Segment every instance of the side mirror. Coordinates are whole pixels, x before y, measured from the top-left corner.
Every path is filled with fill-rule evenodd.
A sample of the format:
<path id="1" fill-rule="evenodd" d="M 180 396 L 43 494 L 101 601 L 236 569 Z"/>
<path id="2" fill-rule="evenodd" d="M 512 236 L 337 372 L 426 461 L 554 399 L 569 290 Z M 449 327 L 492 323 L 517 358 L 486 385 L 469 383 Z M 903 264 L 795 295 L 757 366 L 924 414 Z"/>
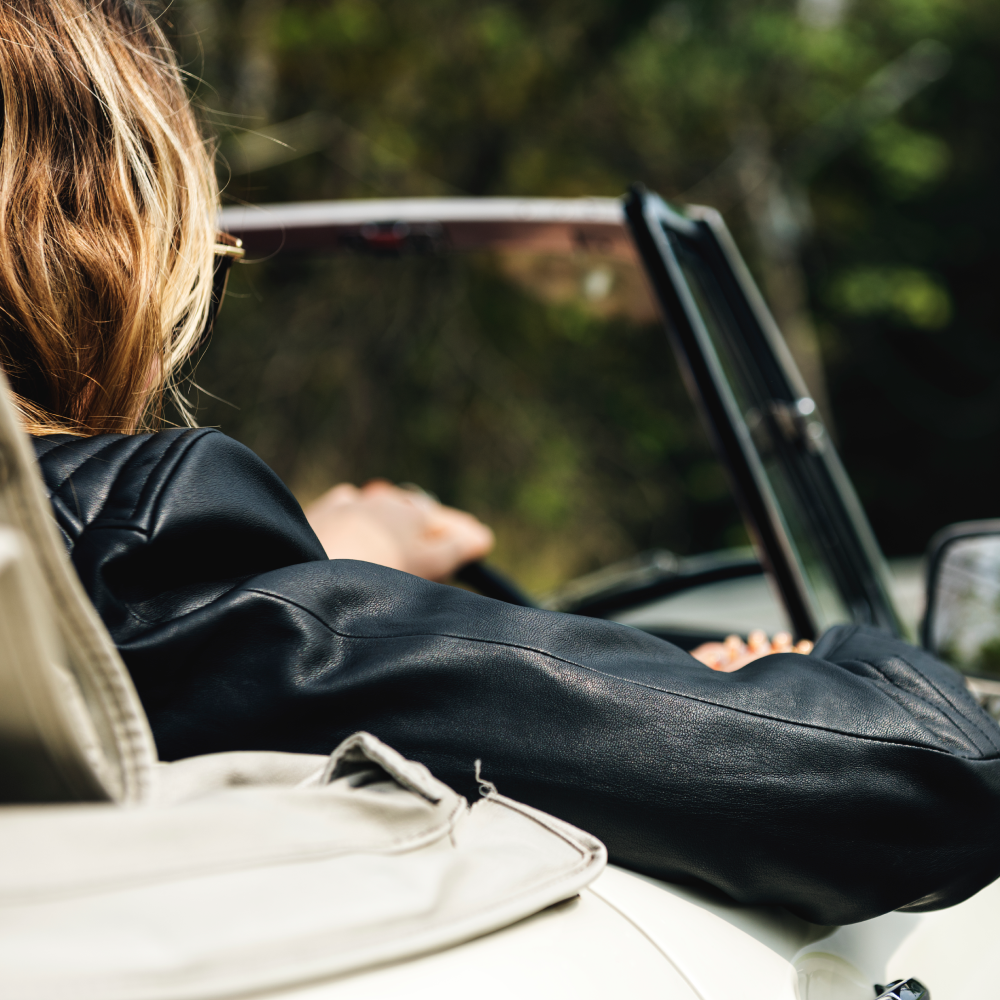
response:
<path id="1" fill-rule="evenodd" d="M 927 588 L 927 605 L 922 630 L 922 640 L 924 647 L 964 673 L 973 675 L 968 685 L 994 715 L 1000 710 L 1000 519 L 959 523 L 949 526 L 933 537 L 928 550 Z"/>

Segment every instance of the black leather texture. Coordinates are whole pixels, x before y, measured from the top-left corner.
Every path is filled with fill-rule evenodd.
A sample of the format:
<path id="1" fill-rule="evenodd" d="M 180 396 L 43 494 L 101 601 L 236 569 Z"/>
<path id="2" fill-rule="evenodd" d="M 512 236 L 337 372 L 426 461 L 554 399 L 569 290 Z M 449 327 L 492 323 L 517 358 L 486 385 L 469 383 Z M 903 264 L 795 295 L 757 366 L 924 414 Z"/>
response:
<path id="1" fill-rule="evenodd" d="M 874 630 L 840 626 L 824 635 L 813 655 L 773 654 L 731 674 L 713 672 L 673 645 L 637 630 L 605 621 L 513 606 L 365 562 L 328 560 L 295 500 L 272 472 L 248 450 L 214 430 L 183 430 L 143 436 L 35 438 L 41 470 L 75 567 L 132 673 L 164 760 L 240 748 L 328 753 L 351 731 L 368 730 L 467 795 L 475 797 L 474 760 L 501 792 L 555 814 L 603 838 L 617 864 L 664 879 L 711 886 L 744 903 L 782 905 L 811 921 L 828 925 L 858 921 L 896 908 L 935 908 L 959 902 L 1000 875 L 1000 730 L 967 693 L 959 676 L 926 653 Z"/>

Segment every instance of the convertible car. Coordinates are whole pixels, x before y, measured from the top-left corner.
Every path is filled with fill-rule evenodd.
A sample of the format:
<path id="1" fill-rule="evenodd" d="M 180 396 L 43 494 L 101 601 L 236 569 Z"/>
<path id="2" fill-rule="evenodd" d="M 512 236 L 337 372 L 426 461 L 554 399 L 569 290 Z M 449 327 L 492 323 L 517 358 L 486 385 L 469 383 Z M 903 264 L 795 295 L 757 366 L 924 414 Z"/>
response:
<path id="1" fill-rule="evenodd" d="M 306 841 L 320 810 L 333 802 L 351 834 L 364 824 L 410 822 L 405 817 L 447 804 L 449 790 L 369 737 L 352 737 L 330 760 L 294 762 L 291 755 L 219 755 L 221 762 L 159 764 L 121 663 L 72 575 L 10 409 L 0 398 L 0 632 L 13 652 L 0 664 L 0 734 L 19 754 L 6 801 L 145 800 L 150 809 L 118 809 L 110 805 L 47 805 L 9 809 L 0 820 L 5 856 L 23 860 L 0 877 L 0 993 L 24 999 L 207 1000 L 235 996 L 294 1000 L 418 997 L 663 997 L 665 1000 L 967 1000 L 997 992 L 990 943 L 1000 918 L 1000 882 L 951 909 L 921 914 L 891 913 L 853 926 L 819 927 L 776 908 L 745 908 L 717 893 L 675 886 L 604 864 L 601 846 L 579 831 L 506 801 L 483 776 L 483 800 L 435 835 L 373 850 L 373 826 L 356 842 L 343 835 L 335 851 Z M 897 606 L 891 577 L 815 403 L 718 213 L 695 207 L 679 211 L 638 188 L 623 200 L 466 199 L 338 202 L 224 210 L 221 227 L 242 240 L 249 259 L 286 261 L 278 278 L 320 255 L 353 255 L 363 262 L 490 252 L 509 276 L 549 301 L 580 287 L 590 300 L 648 319 L 656 308 L 692 399 L 728 475 L 752 549 L 731 546 L 682 556 L 658 548 L 620 559 L 542 591 L 516 583 L 487 564 L 466 567 L 459 583 L 514 603 L 542 603 L 581 615 L 606 616 L 688 646 L 752 627 L 789 627 L 797 639 L 842 622 L 873 624 L 901 636 L 913 627 Z M 967 673 L 970 687 L 995 712 L 1000 686 L 988 677 L 1000 633 L 1000 522 L 952 526 L 936 539 L 929 560 L 923 641 Z M 45 778 L 63 791 L 32 796 Z M 205 769 L 223 792 L 208 795 Z"/>
<path id="2" fill-rule="evenodd" d="M 734 632 L 790 630 L 797 638 L 814 639 L 835 622 L 871 623 L 924 644 L 966 673 L 981 702 L 1000 711 L 1000 683 L 991 678 L 990 642 L 1000 651 L 1000 621 L 994 613 L 996 558 L 988 544 L 1000 525 L 985 522 L 953 528 L 935 540 L 927 563 L 934 580 L 918 580 L 912 564 L 890 573 L 815 403 L 721 217 L 712 209 L 690 206 L 679 212 L 654 195 L 635 189 L 625 200 L 468 198 L 341 201 L 226 208 L 220 225 L 245 245 L 251 310 L 226 305 L 208 361 L 234 375 L 207 383 L 254 415 L 236 422 L 235 433 L 294 481 L 285 454 L 333 404 L 331 396 L 348 396 L 355 371 L 315 388 L 312 412 L 301 401 L 310 391 L 307 374 L 295 371 L 284 394 L 258 388 L 278 370 L 314 367 L 316 345 L 360 330 L 368 341 L 385 337 L 383 326 L 407 327 L 373 363 L 393 393 L 401 394 L 393 366 L 427 364 L 399 342 L 421 342 L 420 325 L 457 325 L 453 306 L 426 317 L 400 304 L 413 294 L 413 273 L 399 269 L 400 260 L 488 259 L 505 280 L 546 303 L 579 304 L 599 318 L 623 317 L 644 332 L 665 333 L 681 377 L 721 462 L 751 545 L 677 555 L 661 548 L 645 549 L 535 594 L 488 566 L 467 566 L 461 581 L 496 598 L 613 619 L 651 632 L 687 648 Z M 470 395 L 517 391 L 497 376 L 454 369 L 448 379 L 468 378 Z M 426 418 L 427 396 L 380 416 L 381 422 L 402 427 Z M 313 332 L 297 360 L 280 347 L 290 330 L 312 323 Z M 321 425 L 326 437 L 352 437 L 351 414 L 338 414 L 336 423 Z M 533 340 L 521 354 L 489 363 L 530 364 L 547 349 Z M 620 340 L 619 354 L 639 353 L 639 340 L 609 326 L 602 334 Z M 624 492 L 634 468 L 622 472 L 606 460 L 601 472 Z M 416 273 L 425 299 L 443 271 L 425 268 Z M 648 381 L 666 397 L 675 390 L 665 366 Z M 516 435 L 510 415 L 500 413 L 498 437 Z M 445 349 L 486 352 L 482 345 L 452 340 Z M 233 434 L 233 412 L 223 407 L 212 413 Z M 481 298 L 473 307 L 502 312 L 505 304 Z M 370 423 L 353 433 L 368 447 L 374 435 Z M 388 308 L 372 318 L 371 298 L 386 298 Z M 555 344 L 564 356 L 581 352 L 577 344 Z M 297 424 L 275 431 L 296 410 L 303 412 Z M 346 272 L 348 283 L 329 290 L 330 282 Z M 937 581 L 945 581 L 947 595 L 934 597 Z M 595 398 L 603 372 L 591 372 Z M 410 452 L 423 447 L 412 436 L 405 439 Z M 589 389 L 579 379 L 572 388 L 580 396 Z M 356 354 L 336 363 L 361 365 Z M 248 345 L 254 322 L 263 331 Z M 668 516 L 652 506 L 648 519 Z M 666 409 L 652 419 L 675 419 Z M 597 418 L 608 423 L 606 405 Z"/>

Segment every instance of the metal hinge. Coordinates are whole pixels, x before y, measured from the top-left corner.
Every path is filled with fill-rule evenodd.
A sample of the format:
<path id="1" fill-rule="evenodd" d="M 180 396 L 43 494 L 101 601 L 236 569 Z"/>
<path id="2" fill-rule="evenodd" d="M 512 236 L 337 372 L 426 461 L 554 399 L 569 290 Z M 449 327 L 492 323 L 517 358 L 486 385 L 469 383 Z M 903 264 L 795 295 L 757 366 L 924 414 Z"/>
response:
<path id="1" fill-rule="evenodd" d="M 928 989 L 916 979 L 911 978 L 904 980 L 897 980 L 886 986 L 875 985 L 876 1000 L 930 1000 L 930 994 Z"/>

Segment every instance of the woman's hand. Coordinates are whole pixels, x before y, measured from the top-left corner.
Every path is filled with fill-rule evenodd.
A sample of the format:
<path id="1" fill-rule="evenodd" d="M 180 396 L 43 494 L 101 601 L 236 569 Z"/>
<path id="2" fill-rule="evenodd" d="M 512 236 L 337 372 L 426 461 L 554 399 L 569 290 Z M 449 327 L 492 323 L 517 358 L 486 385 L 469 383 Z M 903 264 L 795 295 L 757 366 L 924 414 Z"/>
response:
<path id="1" fill-rule="evenodd" d="M 755 630 L 749 634 L 746 644 L 738 635 L 729 635 L 724 642 L 711 642 L 703 644 L 691 651 L 691 655 L 714 670 L 725 672 L 736 671 L 752 661 L 773 653 L 791 652 L 807 654 L 813 650 L 813 643 L 808 640 L 802 640 L 793 646 L 790 635 L 785 632 L 778 632 L 770 641 L 763 630 Z"/>
<path id="2" fill-rule="evenodd" d="M 444 580 L 462 565 L 485 556 L 494 546 L 493 532 L 472 515 L 443 505 L 421 491 L 404 489 L 383 480 L 374 480 L 360 488 L 347 483 L 335 486 L 305 508 L 306 516 L 330 558 L 356 559 L 381 564 L 432 580 Z"/>

